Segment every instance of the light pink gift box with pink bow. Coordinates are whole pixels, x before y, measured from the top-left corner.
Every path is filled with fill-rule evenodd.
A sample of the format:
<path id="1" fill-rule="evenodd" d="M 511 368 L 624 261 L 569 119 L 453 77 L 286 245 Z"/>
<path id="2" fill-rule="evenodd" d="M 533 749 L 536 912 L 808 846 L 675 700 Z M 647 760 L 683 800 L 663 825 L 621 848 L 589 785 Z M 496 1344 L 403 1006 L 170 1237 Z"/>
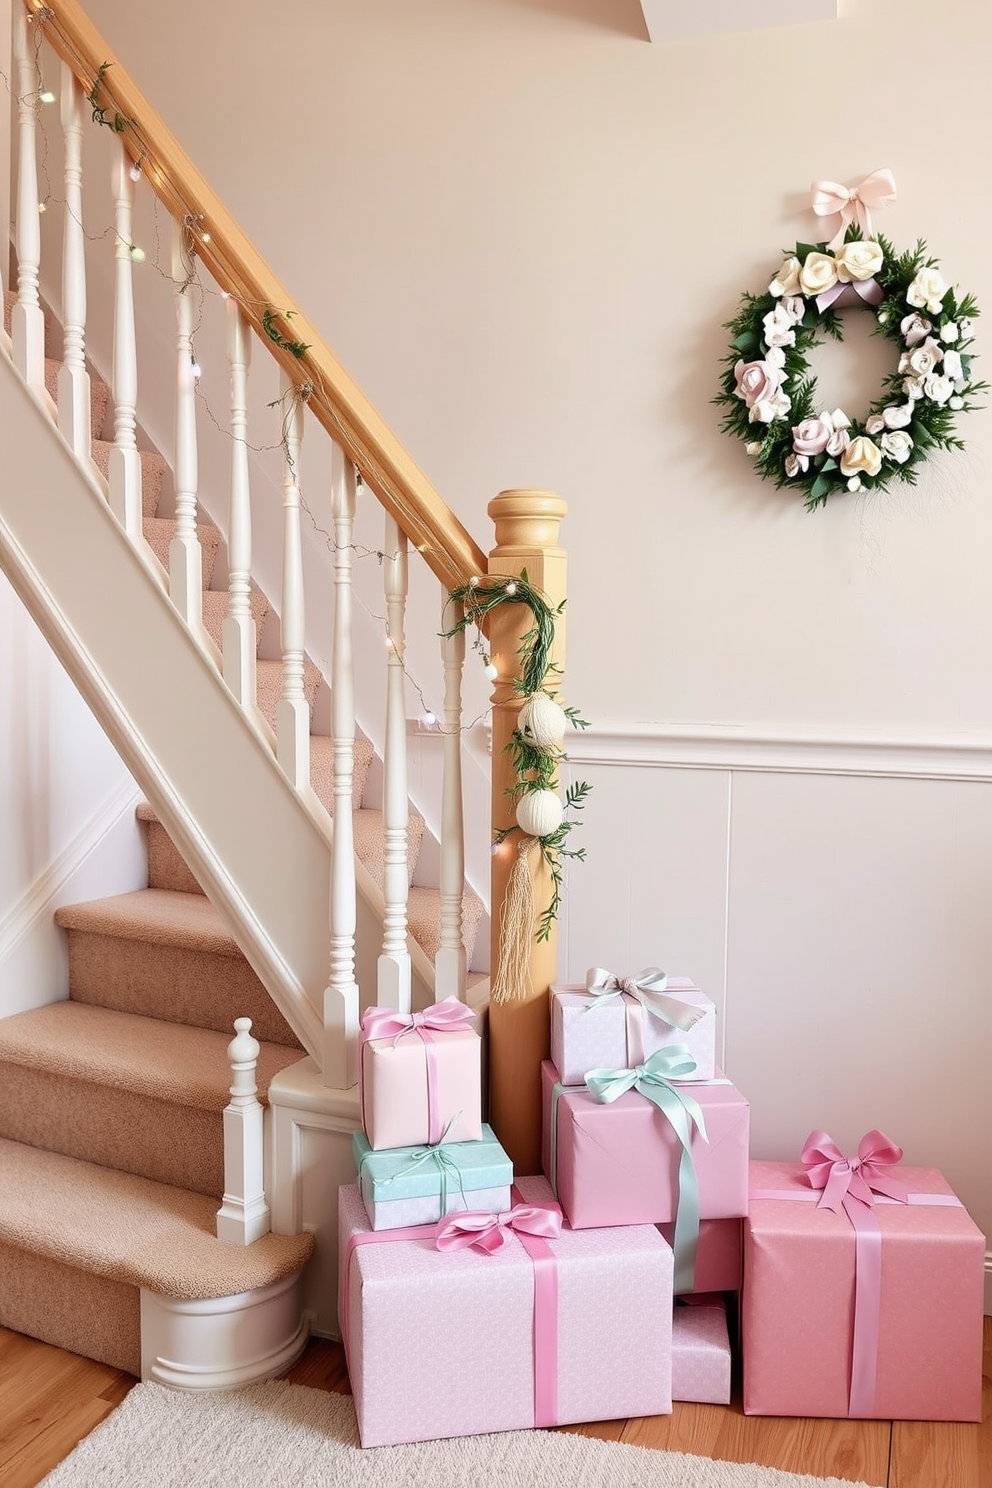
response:
<path id="1" fill-rule="evenodd" d="M 363 1129 L 373 1151 L 441 1142 L 442 1138 L 458 1142 L 479 1140 L 482 1135 L 481 1090 L 481 1045 L 471 1009 L 450 997 L 418 1013 L 403 1014 L 384 1008 L 370 1008 L 362 1017 L 360 1056 L 360 1095 Z"/>
<path id="2" fill-rule="evenodd" d="M 362 1445 L 367 1447 L 592 1420 L 670 1413 L 673 1253 L 653 1226 L 574 1232 L 567 1228 L 543 1178 L 522 1178 L 509 1214 L 456 1214 L 436 1226 L 372 1232 L 357 1187 L 339 1190 L 339 1312 Z"/>
<path id="3" fill-rule="evenodd" d="M 901 1166 L 902 1151 L 877 1131 L 863 1138 L 855 1158 L 848 1159 L 824 1133 L 814 1133 L 805 1146 L 802 1163 L 752 1162 L 749 1216 L 745 1222 L 742 1316 L 745 1413 L 764 1415 L 968 1421 L 981 1420 L 983 1304 L 985 1239 L 937 1169 Z"/>

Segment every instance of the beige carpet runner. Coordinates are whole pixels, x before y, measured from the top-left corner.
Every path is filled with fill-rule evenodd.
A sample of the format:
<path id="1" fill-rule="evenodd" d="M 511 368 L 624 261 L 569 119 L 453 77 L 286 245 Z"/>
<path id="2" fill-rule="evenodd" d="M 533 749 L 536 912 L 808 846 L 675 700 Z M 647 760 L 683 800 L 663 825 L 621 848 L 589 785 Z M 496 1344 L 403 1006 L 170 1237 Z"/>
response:
<path id="1" fill-rule="evenodd" d="M 153 1483 L 158 1488 L 407 1488 L 866 1488 L 866 1484 L 796 1475 L 754 1465 L 733 1464 L 548 1431 L 516 1432 L 364 1450 L 359 1446 L 351 1397 L 272 1381 L 240 1391 L 181 1394 L 151 1383 L 136 1386 L 121 1405 L 44 1480 L 41 1488 L 127 1488 Z"/>
<path id="2" fill-rule="evenodd" d="M 0 1021 L 0 1324 L 136 1374 L 140 1371 L 139 1288 L 178 1298 L 218 1297 L 266 1286 L 297 1269 L 313 1250 L 313 1236 L 270 1236 L 245 1249 L 217 1242 L 213 1222 L 223 1194 L 222 1112 L 229 1099 L 230 1068 L 226 1052 L 236 1017 L 249 1016 L 262 1047 L 257 1071 L 263 1101 L 271 1079 L 304 1052 L 149 806 L 137 809 L 148 848 L 148 888 L 98 901 L 61 907 L 55 917 L 68 942 L 69 999 Z M 143 530 L 163 567 L 176 526 L 168 511 L 166 462 L 155 451 L 142 451 Z M 218 648 L 228 600 L 226 590 L 209 588 L 220 569 L 221 533 L 202 521 L 204 625 Z M 409 931 L 432 959 L 440 939 L 439 893 L 434 888 L 410 888 Z M 360 806 L 354 813 L 355 854 L 381 886 L 384 866 L 382 813 Z M 106 477 L 111 444 L 100 438 L 112 422 L 108 387 L 92 378 L 93 461 Z M 332 810 L 332 740 L 319 733 L 311 735 L 311 781 L 318 798 Z M 281 690 L 281 663 L 259 657 L 257 704 L 271 728 Z M 372 756 L 370 744 L 356 743 L 355 801 L 363 798 Z M 469 958 L 480 917 L 480 900 L 466 892 L 465 923 Z M 408 859 L 411 882 L 421 842 L 424 821 L 411 813 Z M 269 601 L 256 590 L 251 599 L 260 642 L 270 617 Z M 323 681 L 317 668 L 307 662 L 304 686 L 312 711 Z M 47 390 L 54 399 L 59 362 L 46 363 Z M 4 296 L 5 328 L 9 331 L 11 295 Z"/>

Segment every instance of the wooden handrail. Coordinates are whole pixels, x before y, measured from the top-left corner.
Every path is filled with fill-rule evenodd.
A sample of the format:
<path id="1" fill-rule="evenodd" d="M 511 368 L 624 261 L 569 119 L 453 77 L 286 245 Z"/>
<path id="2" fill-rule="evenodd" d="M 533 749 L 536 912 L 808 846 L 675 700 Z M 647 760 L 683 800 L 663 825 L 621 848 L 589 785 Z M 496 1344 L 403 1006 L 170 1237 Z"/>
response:
<path id="1" fill-rule="evenodd" d="M 305 401 L 332 438 L 340 444 L 370 487 L 441 582 L 450 590 L 487 571 L 486 557 L 321 338 L 315 327 L 295 307 L 290 322 L 283 315 L 294 301 L 136 85 L 75 0 L 26 0 L 26 9 L 56 53 L 73 71 L 88 96 L 100 74 L 98 102 L 112 120 L 117 113 L 124 125 L 120 135 L 126 149 L 172 216 L 190 227 L 191 246 L 220 286 L 239 302 L 263 344 L 299 388 L 311 387 Z M 262 322 L 266 315 L 284 340 L 308 344 L 302 357 L 275 343 Z"/>

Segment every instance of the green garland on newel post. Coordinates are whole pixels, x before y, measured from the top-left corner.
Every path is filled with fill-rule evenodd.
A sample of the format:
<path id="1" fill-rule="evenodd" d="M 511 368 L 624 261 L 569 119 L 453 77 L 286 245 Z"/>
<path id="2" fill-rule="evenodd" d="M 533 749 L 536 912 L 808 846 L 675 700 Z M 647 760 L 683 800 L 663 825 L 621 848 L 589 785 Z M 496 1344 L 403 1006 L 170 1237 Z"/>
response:
<path id="1" fill-rule="evenodd" d="M 591 787 L 587 782 L 573 782 L 560 797 L 560 764 L 567 759 L 562 746 L 567 726 L 583 729 L 589 726 L 575 708 L 560 705 L 553 681 L 560 669 L 551 662 L 556 620 L 564 608 L 564 602 L 556 610 L 529 581 L 525 568 L 518 577 L 488 581 L 476 577 L 450 593 L 450 599 L 464 606 L 463 619 L 445 635 L 450 637 L 474 624 L 481 634 L 475 648 L 482 652 L 490 681 L 498 675 L 480 638 L 487 614 L 500 604 L 524 604 L 531 610 L 534 623 L 519 644 L 520 674 L 512 685 L 523 698 L 517 725 L 507 745 L 517 780 L 506 790 L 515 804 L 516 823 L 494 831 L 493 851 L 516 833 L 518 856 L 512 870 L 501 917 L 499 954 L 491 991 L 494 1002 L 505 1002 L 526 995 L 529 972 L 529 945 L 532 931 L 538 941 L 547 941 L 561 905 L 563 889 L 562 858 L 585 859 L 586 849 L 567 846 L 567 838 L 579 823 L 568 814 L 582 810 Z M 535 843 L 551 875 L 550 901 L 535 922 L 533 882 L 527 860 Z"/>

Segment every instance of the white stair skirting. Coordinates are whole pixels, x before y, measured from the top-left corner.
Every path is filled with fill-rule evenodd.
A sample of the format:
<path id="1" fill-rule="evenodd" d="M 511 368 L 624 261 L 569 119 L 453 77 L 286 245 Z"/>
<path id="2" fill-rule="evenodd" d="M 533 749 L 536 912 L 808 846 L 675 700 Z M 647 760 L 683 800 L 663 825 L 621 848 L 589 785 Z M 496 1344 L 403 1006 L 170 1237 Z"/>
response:
<path id="1" fill-rule="evenodd" d="M 234 1388 L 270 1378 L 287 1369 L 301 1354 L 308 1338 L 308 1323 L 301 1313 L 301 1270 L 262 1288 L 222 1298 L 183 1300 L 172 1298 L 141 1289 L 141 1378 L 180 1389 L 197 1390 Z"/>

